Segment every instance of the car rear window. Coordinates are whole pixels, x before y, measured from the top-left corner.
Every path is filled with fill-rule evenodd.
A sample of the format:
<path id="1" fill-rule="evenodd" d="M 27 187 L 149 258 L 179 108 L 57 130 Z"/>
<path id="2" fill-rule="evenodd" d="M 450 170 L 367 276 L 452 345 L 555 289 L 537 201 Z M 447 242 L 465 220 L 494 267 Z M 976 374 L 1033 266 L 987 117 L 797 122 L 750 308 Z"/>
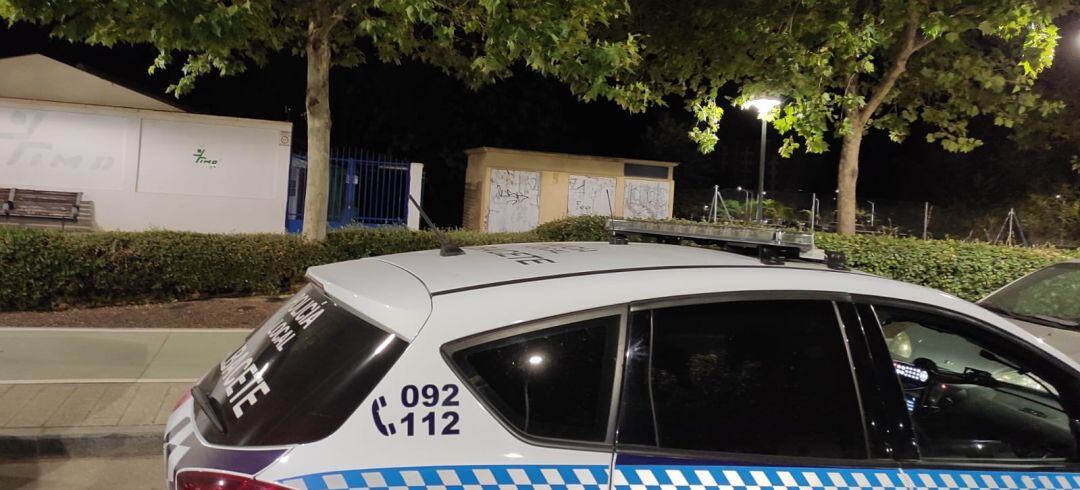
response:
<path id="1" fill-rule="evenodd" d="M 205 439 L 211 443 L 235 446 L 279 445 L 312 442 L 328 436 L 339 428 L 388 371 L 407 346 L 406 342 L 347 311 L 316 287 L 308 285 L 248 337 L 244 344 L 211 370 L 193 390 L 197 423 Z"/>
<path id="2" fill-rule="evenodd" d="M 620 316 L 595 318 L 498 339 L 452 353 L 454 363 L 481 398 L 512 426 L 531 436 L 572 441 L 603 442 L 607 435 L 615 366 Z"/>

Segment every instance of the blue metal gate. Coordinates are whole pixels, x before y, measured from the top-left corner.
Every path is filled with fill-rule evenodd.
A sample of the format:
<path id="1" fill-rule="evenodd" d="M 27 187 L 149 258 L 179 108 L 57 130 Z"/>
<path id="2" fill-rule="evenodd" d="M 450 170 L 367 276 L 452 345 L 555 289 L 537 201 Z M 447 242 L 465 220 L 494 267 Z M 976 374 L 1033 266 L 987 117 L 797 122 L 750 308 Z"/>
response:
<path id="1" fill-rule="evenodd" d="M 356 149 L 331 149 L 328 203 L 328 229 L 350 226 L 405 226 L 407 222 L 408 199 L 410 184 L 410 162 L 392 159 L 384 156 Z M 289 176 L 289 187 L 286 228 L 291 234 L 302 231 L 307 174 L 307 156 L 301 153 L 292 155 Z"/>

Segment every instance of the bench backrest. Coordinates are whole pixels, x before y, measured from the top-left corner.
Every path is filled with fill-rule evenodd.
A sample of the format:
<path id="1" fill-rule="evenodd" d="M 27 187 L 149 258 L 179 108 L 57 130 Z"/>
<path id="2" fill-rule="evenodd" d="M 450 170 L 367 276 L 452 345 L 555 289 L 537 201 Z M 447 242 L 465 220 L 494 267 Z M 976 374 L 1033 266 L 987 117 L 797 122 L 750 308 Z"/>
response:
<path id="1" fill-rule="evenodd" d="M 0 189 L 0 198 L 4 199 L 3 214 L 10 217 L 63 219 L 77 220 L 82 193 L 74 192 L 48 191 L 10 188 L 8 189 Z"/>

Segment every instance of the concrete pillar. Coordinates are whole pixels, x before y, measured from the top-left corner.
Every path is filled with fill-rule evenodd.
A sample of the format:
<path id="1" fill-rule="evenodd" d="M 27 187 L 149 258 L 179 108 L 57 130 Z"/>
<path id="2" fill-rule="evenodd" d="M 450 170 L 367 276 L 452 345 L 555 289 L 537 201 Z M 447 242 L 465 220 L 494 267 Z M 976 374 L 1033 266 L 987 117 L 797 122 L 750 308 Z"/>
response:
<path id="1" fill-rule="evenodd" d="M 422 193 L 423 175 L 423 169 L 425 164 L 414 162 L 410 164 L 409 195 L 414 198 L 417 202 L 423 205 Z M 413 230 L 419 230 L 420 224 L 420 215 L 416 207 L 409 202 L 407 216 L 407 228 Z"/>

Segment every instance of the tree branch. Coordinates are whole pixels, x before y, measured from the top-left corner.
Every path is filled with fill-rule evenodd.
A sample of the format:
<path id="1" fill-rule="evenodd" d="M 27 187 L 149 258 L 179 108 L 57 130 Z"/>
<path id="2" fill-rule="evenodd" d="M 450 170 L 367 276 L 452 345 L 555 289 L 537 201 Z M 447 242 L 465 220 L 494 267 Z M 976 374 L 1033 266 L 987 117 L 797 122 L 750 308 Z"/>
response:
<path id="1" fill-rule="evenodd" d="M 915 52 L 920 50 L 932 42 L 935 38 L 925 38 L 916 42 L 914 46 L 912 51 Z"/>
<path id="2" fill-rule="evenodd" d="M 913 53 L 930 42 L 927 40 L 917 41 L 920 15 L 916 1 L 909 1 L 907 15 L 900 45 L 893 58 L 891 67 L 874 89 L 866 105 L 861 110 L 857 111 L 852 115 L 858 120 L 852 121 L 861 125 L 865 124 L 884 101 L 906 68 L 907 63 Z"/>

